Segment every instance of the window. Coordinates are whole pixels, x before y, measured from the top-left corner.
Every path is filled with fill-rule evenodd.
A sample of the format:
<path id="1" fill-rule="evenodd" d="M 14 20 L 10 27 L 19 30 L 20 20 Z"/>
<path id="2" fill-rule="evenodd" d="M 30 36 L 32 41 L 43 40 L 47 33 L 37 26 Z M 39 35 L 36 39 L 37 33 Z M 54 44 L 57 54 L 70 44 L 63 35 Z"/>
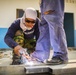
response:
<path id="1" fill-rule="evenodd" d="M 22 17 L 24 12 L 23 9 L 16 9 L 16 18 L 18 18 Z M 38 9 L 37 11 L 37 17 L 41 18 L 40 17 L 40 14 Z"/>

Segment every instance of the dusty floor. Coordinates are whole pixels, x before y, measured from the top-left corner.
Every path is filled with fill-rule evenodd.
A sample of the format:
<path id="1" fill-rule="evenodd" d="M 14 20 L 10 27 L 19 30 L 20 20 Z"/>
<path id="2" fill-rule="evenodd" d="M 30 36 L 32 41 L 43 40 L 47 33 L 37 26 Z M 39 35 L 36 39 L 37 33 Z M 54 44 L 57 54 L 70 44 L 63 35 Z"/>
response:
<path id="1" fill-rule="evenodd" d="M 0 65 L 10 65 L 12 61 L 12 50 L 5 50 L 7 51 L 3 50 L 5 51 L 0 51 Z M 76 50 L 69 50 L 68 52 L 68 56 L 69 60 L 75 61 L 76 59 Z M 50 50 L 50 56 L 49 58 L 50 60 L 53 54 L 53 50 Z"/>

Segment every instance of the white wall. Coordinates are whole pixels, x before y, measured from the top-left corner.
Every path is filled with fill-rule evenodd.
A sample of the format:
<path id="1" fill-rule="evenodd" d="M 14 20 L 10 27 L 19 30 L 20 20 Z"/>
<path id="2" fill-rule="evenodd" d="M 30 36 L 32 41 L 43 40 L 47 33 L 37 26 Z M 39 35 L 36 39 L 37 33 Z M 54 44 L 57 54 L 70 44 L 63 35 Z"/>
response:
<path id="1" fill-rule="evenodd" d="M 22 9 L 24 9 L 28 7 L 33 7 L 38 10 L 39 10 L 39 0 L 0 0 L 0 28 L 6 28 L 7 26 L 7 29 L 10 25 L 12 21 L 13 22 L 16 18 L 16 10 L 17 8 Z M 65 6 L 65 12 L 70 12 L 74 13 L 74 27 L 76 30 L 76 9 L 75 11 L 76 7 L 76 4 L 70 3 L 66 3 Z"/>
<path id="2" fill-rule="evenodd" d="M 16 18 L 16 10 L 17 8 L 22 9 L 24 9 L 28 7 L 34 7 L 34 8 L 39 10 L 39 4 L 38 0 L 0 0 L 0 28 L 2 28 L 9 27 L 12 21 L 13 22 Z"/>

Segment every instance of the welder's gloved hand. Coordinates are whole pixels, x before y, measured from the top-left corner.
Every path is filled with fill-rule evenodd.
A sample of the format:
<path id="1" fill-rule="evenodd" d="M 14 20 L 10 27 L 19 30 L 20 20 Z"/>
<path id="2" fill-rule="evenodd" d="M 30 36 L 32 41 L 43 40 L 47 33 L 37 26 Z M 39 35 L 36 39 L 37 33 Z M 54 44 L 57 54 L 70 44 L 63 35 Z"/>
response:
<path id="1" fill-rule="evenodd" d="M 30 57 L 28 53 L 27 54 L 27 50 L 18 45 L 18 46 L 15 47 L 13 53 L 13 60 L 12 64 L 15 65 L 21 64 L 25 63 L 30 60 Z"/>
<path id="2" fill-rule="evenodd" d="M 28 54 L 26 49 L 23 49 L 19 50 L 19 52 L 21 56 L 21 63 L 24 63 L 22 64 L 26 63 L 31 60 L 30 56 L 28 55 L 30 54 Z"/>
<path id="3" fill-rule="evenodd" d="M 20 45 L 16 45 L 18 46 L 14 47 L 13 53 L 19 56 L 20 56 L 19 50 L 23 49 L 22 48 Z"/>

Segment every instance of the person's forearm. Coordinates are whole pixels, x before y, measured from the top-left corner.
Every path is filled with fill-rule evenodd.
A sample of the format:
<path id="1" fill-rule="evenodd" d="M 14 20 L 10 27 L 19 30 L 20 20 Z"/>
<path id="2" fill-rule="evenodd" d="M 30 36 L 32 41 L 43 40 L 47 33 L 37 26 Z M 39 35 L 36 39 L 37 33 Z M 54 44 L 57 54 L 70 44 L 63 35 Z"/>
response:
<path id="1" fill-rule="evenodd" d="M 20 55 L 19 50 L 23 49 L 22 48 L 20 45 L 16 45 L 18 46 L 14 47 L 14 52 L 15 54 Z"/>
<path id="2" fill-rule="evenodd" d="M 18 44 L 12 39 L 14 38 L 12 38 L 7 35 L 6 35 L 4 39 L 5 43 L 10 47 L 13 48 L 17 46 Z"/>

